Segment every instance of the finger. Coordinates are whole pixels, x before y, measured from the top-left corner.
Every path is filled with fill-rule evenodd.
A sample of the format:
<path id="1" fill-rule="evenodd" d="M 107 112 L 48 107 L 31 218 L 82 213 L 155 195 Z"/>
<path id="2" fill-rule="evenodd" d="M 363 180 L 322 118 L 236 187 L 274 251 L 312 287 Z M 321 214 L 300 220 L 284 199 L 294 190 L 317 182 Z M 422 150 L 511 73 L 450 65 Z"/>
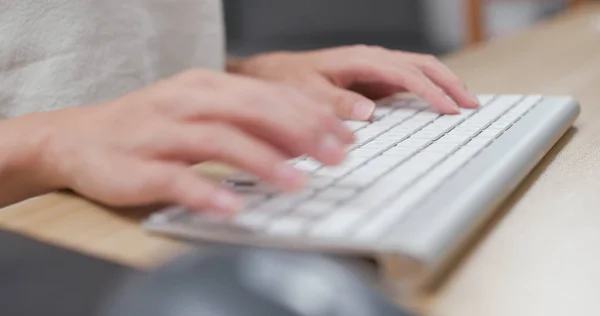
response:
<path id="1" fill-rule="evenodd" d="M 159 203 L 172 203 L 184 206 L 199 211 L 213 210 L 227 212 L 232 212 L 241 208 L 242 204 L 239 198 L 224 188 L 197 176 L 189 169 L 184 166 L 172 163 L 150 161 L 114 154 L 109 159 L 96 164 L 99 168 L 95 168 L 73 183 L 72 188 L 79 193 L 101 203 L 119 207 L 128 206 L 145 205 Z M 98 160 L 103 158 L 99 154 Z"/>
<path id="2" fill-rule="evenodd" d="M 431 81 L 440 87 L 461 106 L 468 108 L 473 108 L 478 106 L 478 99 L 468 91 L 465 84 L 447 67 L 434 57 L 424 56 L 420 56 L 415 58 L 417 67 L 423 71 L 425 75 L 429 77 Z"/>
<path id="3" fill-rule="evenodd" d="M 408 91 L 414 93 L 418 96 L 426 101 L 433 107 L 445 114 L 455 114 L 459 112 L 459 107 L 444 91 L 437 86 L 417 68 L 406 64 L 403 68 L 391 67 L 385 62 L 379 62 L 371 61 L 368 63 L 362 62 L 354 66 L 355 74 L 362 73 L 371 82 L 378 82 L 391 85 L 396 85 L 404 87 Z"/>
<path id="4" fill-rule="evenodd" d="M 209 160 L 227 164 L 239 169 L 253 174 L 285 191 L 291 191 L 301 188 L 305 182 L 305 177 L 303 173 L 286 163 L 286 157 L 282 152 L 271 145 L 230 125 L 214 123 L 208 124 L 190 124 L 175 127 L 166 132 L 172 139 L 165 149 L 168 154 L 165 158 L 188 162 L 196 162 Z"/>
<path id="5" fill-rule="evenodd" d="M 327 165 L 338 164 L 345 158 L 344 146 L 350 144 L 353 138 L 351 133 L 334 114 L 327 110 L 325 106 L 319 104 L 305 96 L 288 88 L 276 87 L 272 85 L 250 83 L 245 86 L 239 84 L 237 90 L 231 91 L 219 91 L 200 94 L 195 91 L 188 91 L 183 93 L 191 95 L 182 107 L 187 107 L 188 116 L 193 120 L 217 120 L 231 123 L 260 138 L 264 139 L 294 156 L 309 155 Z M 207 104 L 204 106 L 196 106 L 199 104 Z"/>
<path id="6" fill-rule="evenodd" d="M 153 195 L 168 203 L 172 203 L 187 207 L 195 211 L 212 211 L 228 213 L 236 212 L 242 208 L 243 204 L 240 198 L 228 190 L 212 182 L 201 178 L 191 170 L 183 166 L 156 162 L 143 166 L 147 172 L 152 174 L 145 183 L 140 193 L 150 196 Z"/>
<path id="7" fill-rule="evenodd" d="M 382 83 L 359 83 L 352 85 L 349 89 L 367 97 L 368 98 L 373 100 L 377 100 L 389 97 L 397 93 L 402 92 L 406 92 L 404 88 L 400 86 Z"/>
<path id="8" fill-rule="evenodd" d="M 327 104 L 332 104 L 337 115 L 343 119 L 361 121 L 369 120 L 372 116 L 376 106 L 373 101 L 357 93 L 336 87 L 328 83 L 321 83 L 314 86 L 313 89 L 317 96 Z"/>
<path id="9" fill-rule="evenodd" d="M 412 92 L 426 101 L 434 108 L 445 114 L 456 114 L 460 112 L 459 106 L 441 89 L 437 86 L 419 70 L 411 67 L 409 68 L 405 68 L 402 72 L 402 76 L 404 76 L 404 85 L 408 91 Z"/>

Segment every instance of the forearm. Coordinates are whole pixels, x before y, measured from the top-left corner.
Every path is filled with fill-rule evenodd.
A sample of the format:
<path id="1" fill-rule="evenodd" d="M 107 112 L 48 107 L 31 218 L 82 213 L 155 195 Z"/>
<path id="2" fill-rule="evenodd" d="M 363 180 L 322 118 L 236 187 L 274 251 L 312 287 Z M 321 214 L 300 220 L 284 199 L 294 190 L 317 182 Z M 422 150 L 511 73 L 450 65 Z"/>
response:
<path id="1" fill-rule="evenodd" d="M 47 126 L 43 118 L 37 117 L 44 114 L 36 114 L 19 118 L 0 121 L 0 207 L 8 205 L 22 200 L 58 189 L 42 170 L 40 165 L 43 158 L 43 148 L 45 144 Z"/>

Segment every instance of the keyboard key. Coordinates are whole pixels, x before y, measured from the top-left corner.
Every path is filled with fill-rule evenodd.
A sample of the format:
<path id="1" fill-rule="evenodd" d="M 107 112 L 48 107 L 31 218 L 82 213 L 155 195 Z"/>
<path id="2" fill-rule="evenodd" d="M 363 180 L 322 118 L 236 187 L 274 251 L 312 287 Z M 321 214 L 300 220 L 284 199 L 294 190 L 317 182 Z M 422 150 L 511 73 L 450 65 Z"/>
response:
<path id="1" fill-rule="evenodd" d="M 373 164 L 379 166 L 390 168 L 400 163 L 402 161 L 396 157 L 384 155 L 382 155 L 377 157 L 370 161 L 369 160 L 369 164 Z M 370 166 L 366 166 L 367 169 Z"/>
<path id="2" fill-rule="evenodd" d="M 368 125 L 369 124 L 368 122 L 356 121 L 345 121 L 344 123 L 350 130 L 355 131 L 356 131 Z"/>
<path id="3" fill-rule="evenodd" d="M 412 160 L 411 163 L 407 163 L 387 174 L 381 179 L 365 190 L 359 193 L 356 197 L 349 201 L 347 205 L 355 207 L 359 207 L 368 209 L 372 209 L 385 203 L 390 198 L 407 187 L 409 185 L 430 167 L 426 164 L 422 164 Z"/>
<path id="4" fill-rule="evenodd" d="M 341 238 L 350 232 L 350 229 L 358 224 L 361 219 L 365 217 L 365 214 L 356 212 L 334 212 L 319 223 L 312 229 L 308 232 L 309 236 L 327 238 Z"/>
<path id="5" fill-rule="evenodd" d="M 435 165 L 444 159 L 448 155 L 447 153 L 439 152 L 422 152 L 415 156 L 415 159 L 419 160 L 420 163 L 426 163 L 431 165 Z"/>
<path id="6" fill-rule="evenodd" d="M 316 220 L 314 219 L 319 219 L 330 214 L 333 210 L 330 208 L 309 208 L 305 207 L 301 207 L 293 210 L 290 214 L 296 217 L 304 218 L 309 219 Z"/>
<path id="7" fill-rule="evenodd" d="M 220 184 L 230 189 L 239 193 L 274 193 L 278 191 L 277 189 L 263 182 L 261 182 L 259 178 L 253 175 L 245 173 L 238 173 L 222 181 Z"/>
<path id="8" fill-rule="evenodd" d="M 232 221 L 236 224 L 241 226 L 247 228 L 255 230 L 259 229 L 265 226 L 272 218 L 269 214 L 264 213 L 250 212 L 241 212 L 234 217 Z"/>
<path id="9" fill-rule="evenodd" d="M 408 192 L 398 199 L 392 202 L 383 209 L 372 216 L 365 218 L 365 224 L 358 228 L 352 238 L 364 242 L 374 241 L 385 234 L 393 225 L 399 222 L 401 218 L 410 212 L 412 207 L 416 205 L 421 200 L 426 197 L 426 192 L 422 192 L 412 191 L 413 192 Z"/>
<path id="10" fill-rule="evenodd" d="M 452 134 L 455 135 L 475 135 L 479 130 L 479 128 L 471 126 L 466 126 L 460 125 L 451 131 Z"/>
<path id="11" fill-rule="evenodd" d="M 481 148 L 485 147 L 490 144 L 493 140 L 494 139 L 490 137 L 486 137 L 485 135 L 479 135 L 466 144 L 465 146 L 470 147 L 476 147 Z"/>
<path id="12" fill-rule="evenodd" d="M 300 156 L 302 157 L 299 157 L 286 161 L 290 164 L 294 165 L 301 162 L 302 161 L 303 161 L 307 158 L 304 156 Z"/>
<path id="13" fill-rule="evenodd" d="M 389 106 L 394 108 L 398 110 L 397 112 L 399 111 L 416 112 L 414 109 L 410 108 L 412 102 L 414 102 L 414 99 L 395 99 L 389 103 Z"/>
<path id="14" fill-rule="evenodd" d="M 337 186 L 345 188 L 359 189 L 367 186 L 377 178 L 377 177 L 371 175 L 367 176 L 354 175 L 350 175 L 345 177 L 335 184 Z"/>
<path id="15" fill-rule="evenodd" d="M 326 190 L 316 195 L 315 199 L 320 201 L 324 200 L 337 202 L 344 201 L 356 195 L 357 193 L 356 189 L 347 188 L 343 188 L 333 187 Z"/>
<path id="16" fill-rule="evenodd" d="M 267 228 L 267 233 L 269 234 L 285 236 L 296 236 L 300 234 L 307 226 L 309 222 L 304 218 L 285 216 L 287 217 L 280 218 L 271 222 Z"/>
<path id="17" fill-rule="evenodd" d="M 268 195 L 262 194 L 243 194 L 242 197 L 247 207 L 252 207 L 260 203 L 265 201 L 268 197 Z"/>
<path id="18" fill-rule="evenodd" d="M 470 135 L 464 135 L 448 134 L 438 139 L 436 143 L 450 143 L 462 145 L 470 139 Z"/>
<path id="19" fill-rule="evenodd" d="M 432 142 L 431 140 L 427 139 L 415 138 L 411 137 L 397 144 L 396 147 L 408 147 L 418 149 L 420 149 L 426 146 Z"/>
<path id="20" fill-rule="evenodd" d="M 377 107 L 374 112 L 373 115 L 373 121 L 377 121 L 384 118 L 385 117 L 393 112 L 396 109 L 394 109 L 390 107 Z"/>
<path id="21" fill-rule="evenodd" d="M 363 167 L 358 169 L 346 176 L 347 177 L 351 177 L 361 179 L 373 179 L 379 177 L 391 168 L 386 168 L 379 166 L 374 165 L 367 168 Z M 375 167 L 375 170 L 370 168 Z"/>
<path id="22" fill-rule="evenodd" d="M 332 210 L 335 207 L 335 203 L 331 201 L 321 201 L 311 200 L 299 206 L 297 209 L 314 209 L 328 211 Z"/>
<path id="23" fill-rule="evenodd" d="M 424 129 L 411 136 L 414 138 L 421 138 L 431 140 L 435 140 L 442 136 L 443 135 L 445 131 L 441 130 L 430 130 Z"/>
<path id="24" fill-rule="evenodd" d="M 322 166 L 319 162 L 318 162 L 312 159 L 307 159 L 296 164 L 295 167 L 300 170 L 309 173 L 311 173 L 323 167 Z"/>
<path id="25" fill-rule="evenodd" d="M 469 158 L 473 157 L 481 151 L 481 149 L 476 147 L 463 147 L 457 151 L 453 154 L 453 156 L 462 157 L 469 157 Z"/>
<path id="26" fill-rule="evenodd" d="M 283 213 L 289 211 L 298 201 L 295 199 L 282 195 L 273 198 L 269 200 L 250 209 L 253 211 L 272 214 L 277 213 Z"/>
<path id="27" fill-rule="evenodd" d="M 480 136 L 488 138 L 495 138 L 504 132 L 504 129 L 490 128 L 484 130 L 478 135 Z"/>
<path id="28" fill-rule="evenodd" d="M 477 98 L 479 102 L 480 106 L 485 106 L 489 104 L 495 97 L 494 95 L 478 95 Z"/>
<path id="29" fill-rule="evenodd" d="M 319 170 L 315 173 L 317 176 L 326 177 L 338 178 L 352 171 L 352 169 L 347 167 L 331 167 L 327 168 L 323 168 Z"/>
<path id="30" fill-rule="evenodd" d="M 450 153 L 458 148 L 460 145 L 456 143 L 440 143 L 436 142 L 425 148 L 423 151 L 426 152 Z"/>
<path id="31" fill-rule="evenodd" d="M 331 185 L 335 180 L 336 179 L 332 177 L 320 176 L 312 176 L 308 185 L 310 188 L 317 189 L 322 189 L 327 187 Z"/>

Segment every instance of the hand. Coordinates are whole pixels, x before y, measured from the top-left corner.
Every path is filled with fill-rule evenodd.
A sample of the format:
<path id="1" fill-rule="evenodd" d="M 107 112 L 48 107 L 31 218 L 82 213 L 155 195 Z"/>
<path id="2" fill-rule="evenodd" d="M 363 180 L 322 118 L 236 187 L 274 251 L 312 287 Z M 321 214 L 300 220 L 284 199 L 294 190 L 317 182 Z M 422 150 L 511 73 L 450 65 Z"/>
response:
<path id="1" fill-rule="evenodd" d="M 190 71 L 108 103 L 53 112 L 33 114 L 29 119 L 29 126 L 45 126 L 42 154 L 37 162 L 37 175 L 54 181 L 56 187 L 69 188 L 94 200 L 113 206 L 129 206 L 152 203 L 175 203 L 197 210 L 206 209 L 232 211 L 240 207 L 238 198 L 230 192 L 194 174 L 187 166 L 207 160 L 222 162 L 254 174 L 284 190 L 294 190 L 303 184 L 304 176 L 285 162 L 291 157 L 307 154 L 327 165 L 338 164 L 345 158 L 344 146 L 353 142 L 353 135 L 330 110 L 289 87 L 231 75 L 200 71 Z"/>
<path id="2" fill-rule="evenodd" d="M 380 47 L 354 46 L 300 53 L 272 53 L 239 60 L 231 60 L 228 70 L 250 76 L 290 84 L 303 90 L 325 104 L 332 104 L 340 117 L 353 120 L 365 120 L 370 118 L 376 105 L 369 99 L 377 99 L 389 96 L 399 92 L 411 92 L 427 101 L 435 108 L 445 114 L 459 113 L 459 107 L 473 108 L 477 106 L 477 99 L 468 92 L 464 84 L 445 66 L 432 56 L 389 50 Z"/>

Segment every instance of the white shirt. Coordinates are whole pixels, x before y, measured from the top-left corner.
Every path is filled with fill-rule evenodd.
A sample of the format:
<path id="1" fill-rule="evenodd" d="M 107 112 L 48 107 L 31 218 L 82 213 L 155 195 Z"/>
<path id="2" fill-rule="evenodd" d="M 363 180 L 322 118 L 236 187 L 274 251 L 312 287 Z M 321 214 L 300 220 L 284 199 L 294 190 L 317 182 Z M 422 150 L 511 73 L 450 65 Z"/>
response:
<path id="1" fill-rule="evenodd" d="M 187 69 L 196 67 L 220 70 L 224 67 L 225 50 L 221 4 L 219 0 L 54 0 L 50 1 L 30 0 L 0 0 L 0 119 L 13 117 L 28 113 L 97 103 L 115 98 Z"/>

